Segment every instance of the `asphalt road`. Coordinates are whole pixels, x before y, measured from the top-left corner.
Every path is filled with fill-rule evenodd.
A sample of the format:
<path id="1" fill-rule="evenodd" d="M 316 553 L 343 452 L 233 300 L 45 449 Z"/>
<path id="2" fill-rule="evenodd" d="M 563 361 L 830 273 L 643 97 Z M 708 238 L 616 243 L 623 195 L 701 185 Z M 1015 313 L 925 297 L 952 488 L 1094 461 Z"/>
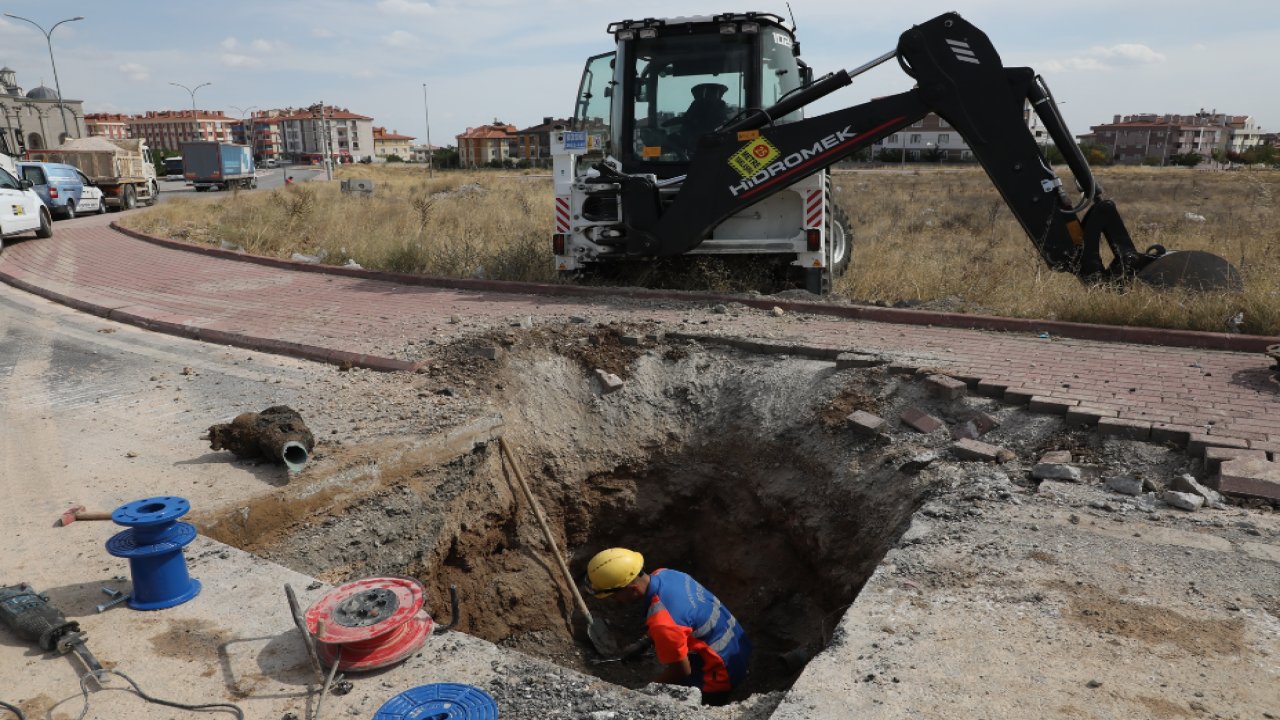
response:
<path id="1" fill-rule="evenodd" d="M 323 168 L 308 166 L 288 166 L 288 167 L 258 170 L 258 190 L 269 190 L 283 187 L 286 176 L 292 175 L 296 182 L 304 182 L 319 178 L 324 179 Z M 182 180 L 173 180 L 161 179 L 159 183 L 160 189 L 160 203 L 171 197 L 215 197 L 218 191 L 212 191 L 208 193 L 196 193 L 191 185 Z"/>

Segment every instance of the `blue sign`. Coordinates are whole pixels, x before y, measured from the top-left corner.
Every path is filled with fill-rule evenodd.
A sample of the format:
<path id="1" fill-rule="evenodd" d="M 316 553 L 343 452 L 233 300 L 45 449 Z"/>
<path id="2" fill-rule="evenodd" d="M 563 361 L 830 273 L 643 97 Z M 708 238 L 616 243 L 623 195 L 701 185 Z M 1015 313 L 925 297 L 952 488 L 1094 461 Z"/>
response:
<path id="1" fill-rule="evenodd" d="M 587 133 L 584 131 L 566 131 L 564 134 L 564 146 L 565 150 L 586 150 L 587 144 Z"/>

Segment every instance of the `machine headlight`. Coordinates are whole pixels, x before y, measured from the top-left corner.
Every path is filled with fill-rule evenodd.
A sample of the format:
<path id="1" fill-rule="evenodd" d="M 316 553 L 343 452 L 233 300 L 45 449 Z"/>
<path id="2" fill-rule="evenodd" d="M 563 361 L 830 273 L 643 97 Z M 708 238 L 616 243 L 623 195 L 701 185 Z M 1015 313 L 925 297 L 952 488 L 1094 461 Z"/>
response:
<path id="1" fill-rule="evenodd" d="M 731 23 L 730 23 L 720 25 L 720 34 L 726 35 L 735 34 L 737 31 L 737 27 Z"/>

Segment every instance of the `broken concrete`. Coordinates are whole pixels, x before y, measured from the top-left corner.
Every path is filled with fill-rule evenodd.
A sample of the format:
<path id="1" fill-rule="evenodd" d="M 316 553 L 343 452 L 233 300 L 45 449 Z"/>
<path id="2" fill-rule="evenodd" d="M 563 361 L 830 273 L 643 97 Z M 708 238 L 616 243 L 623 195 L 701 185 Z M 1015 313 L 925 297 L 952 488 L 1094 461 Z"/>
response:
<path id="1" fill-rule="evenodd" d="M 864 411 L 858 410 L 848 416 L 846 419 L 850 427 L 856 431 L 868 435 L 875 435 L 881 432 L 885 427 L 885 420 L 875 415 Z"/>
<path id="2" fill-rule="evenodd" d="M 1177 508 L 1188 511 L 1196 511 L 1205 505 L 1205 498 L 1198 494 L 1175 491 L 1176 490 L 1167 490 L 1161 495 L 1161 499 L 1166 503 Z"/>
<path id="3" fill-rule="evenodd" d="M 990 462 L 1000 460 L 1004 455 L 1002 448 L 983 442 L 967 439 L 962 439 L 955 442 L 951 447 L 953 454 L 961 459 L 986 461 Z"/>
<path id="4" fill-rule="evenodd" d="M 1175 477 L 1170 484 L 1169 489 L 1180 492 L 1198 495 L 1204 499 L 1206 504 L 1211 507 L 1216 507 L 1220 505 L 1222 500 L 1220 493 L 1205 486 L 1198 482 L 1193 475 L 1183 473 Z"/>

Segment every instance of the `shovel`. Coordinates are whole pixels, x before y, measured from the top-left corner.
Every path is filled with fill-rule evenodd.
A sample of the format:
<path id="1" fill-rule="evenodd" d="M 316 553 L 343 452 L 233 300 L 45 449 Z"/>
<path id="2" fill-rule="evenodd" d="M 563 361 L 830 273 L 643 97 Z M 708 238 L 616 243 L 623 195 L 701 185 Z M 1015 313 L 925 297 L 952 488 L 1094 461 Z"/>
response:
<path id="1" fill-rule="evenodd" d="M 587 634 L 597 651 L 605 657 L 614 657 L 620 654 L 612 636 L 602 618 L 593 618 L 567 566 L 562 558 L 542 510 L 539 504 L 531 492 L 516 461 L 504 439 L 500 437 L 498 442 L 501 453 L 505 458 L 523 493 L 530 505 L 551 549 L 553 555 L 569 587 L 575 602 L 587 621 Z"/>

